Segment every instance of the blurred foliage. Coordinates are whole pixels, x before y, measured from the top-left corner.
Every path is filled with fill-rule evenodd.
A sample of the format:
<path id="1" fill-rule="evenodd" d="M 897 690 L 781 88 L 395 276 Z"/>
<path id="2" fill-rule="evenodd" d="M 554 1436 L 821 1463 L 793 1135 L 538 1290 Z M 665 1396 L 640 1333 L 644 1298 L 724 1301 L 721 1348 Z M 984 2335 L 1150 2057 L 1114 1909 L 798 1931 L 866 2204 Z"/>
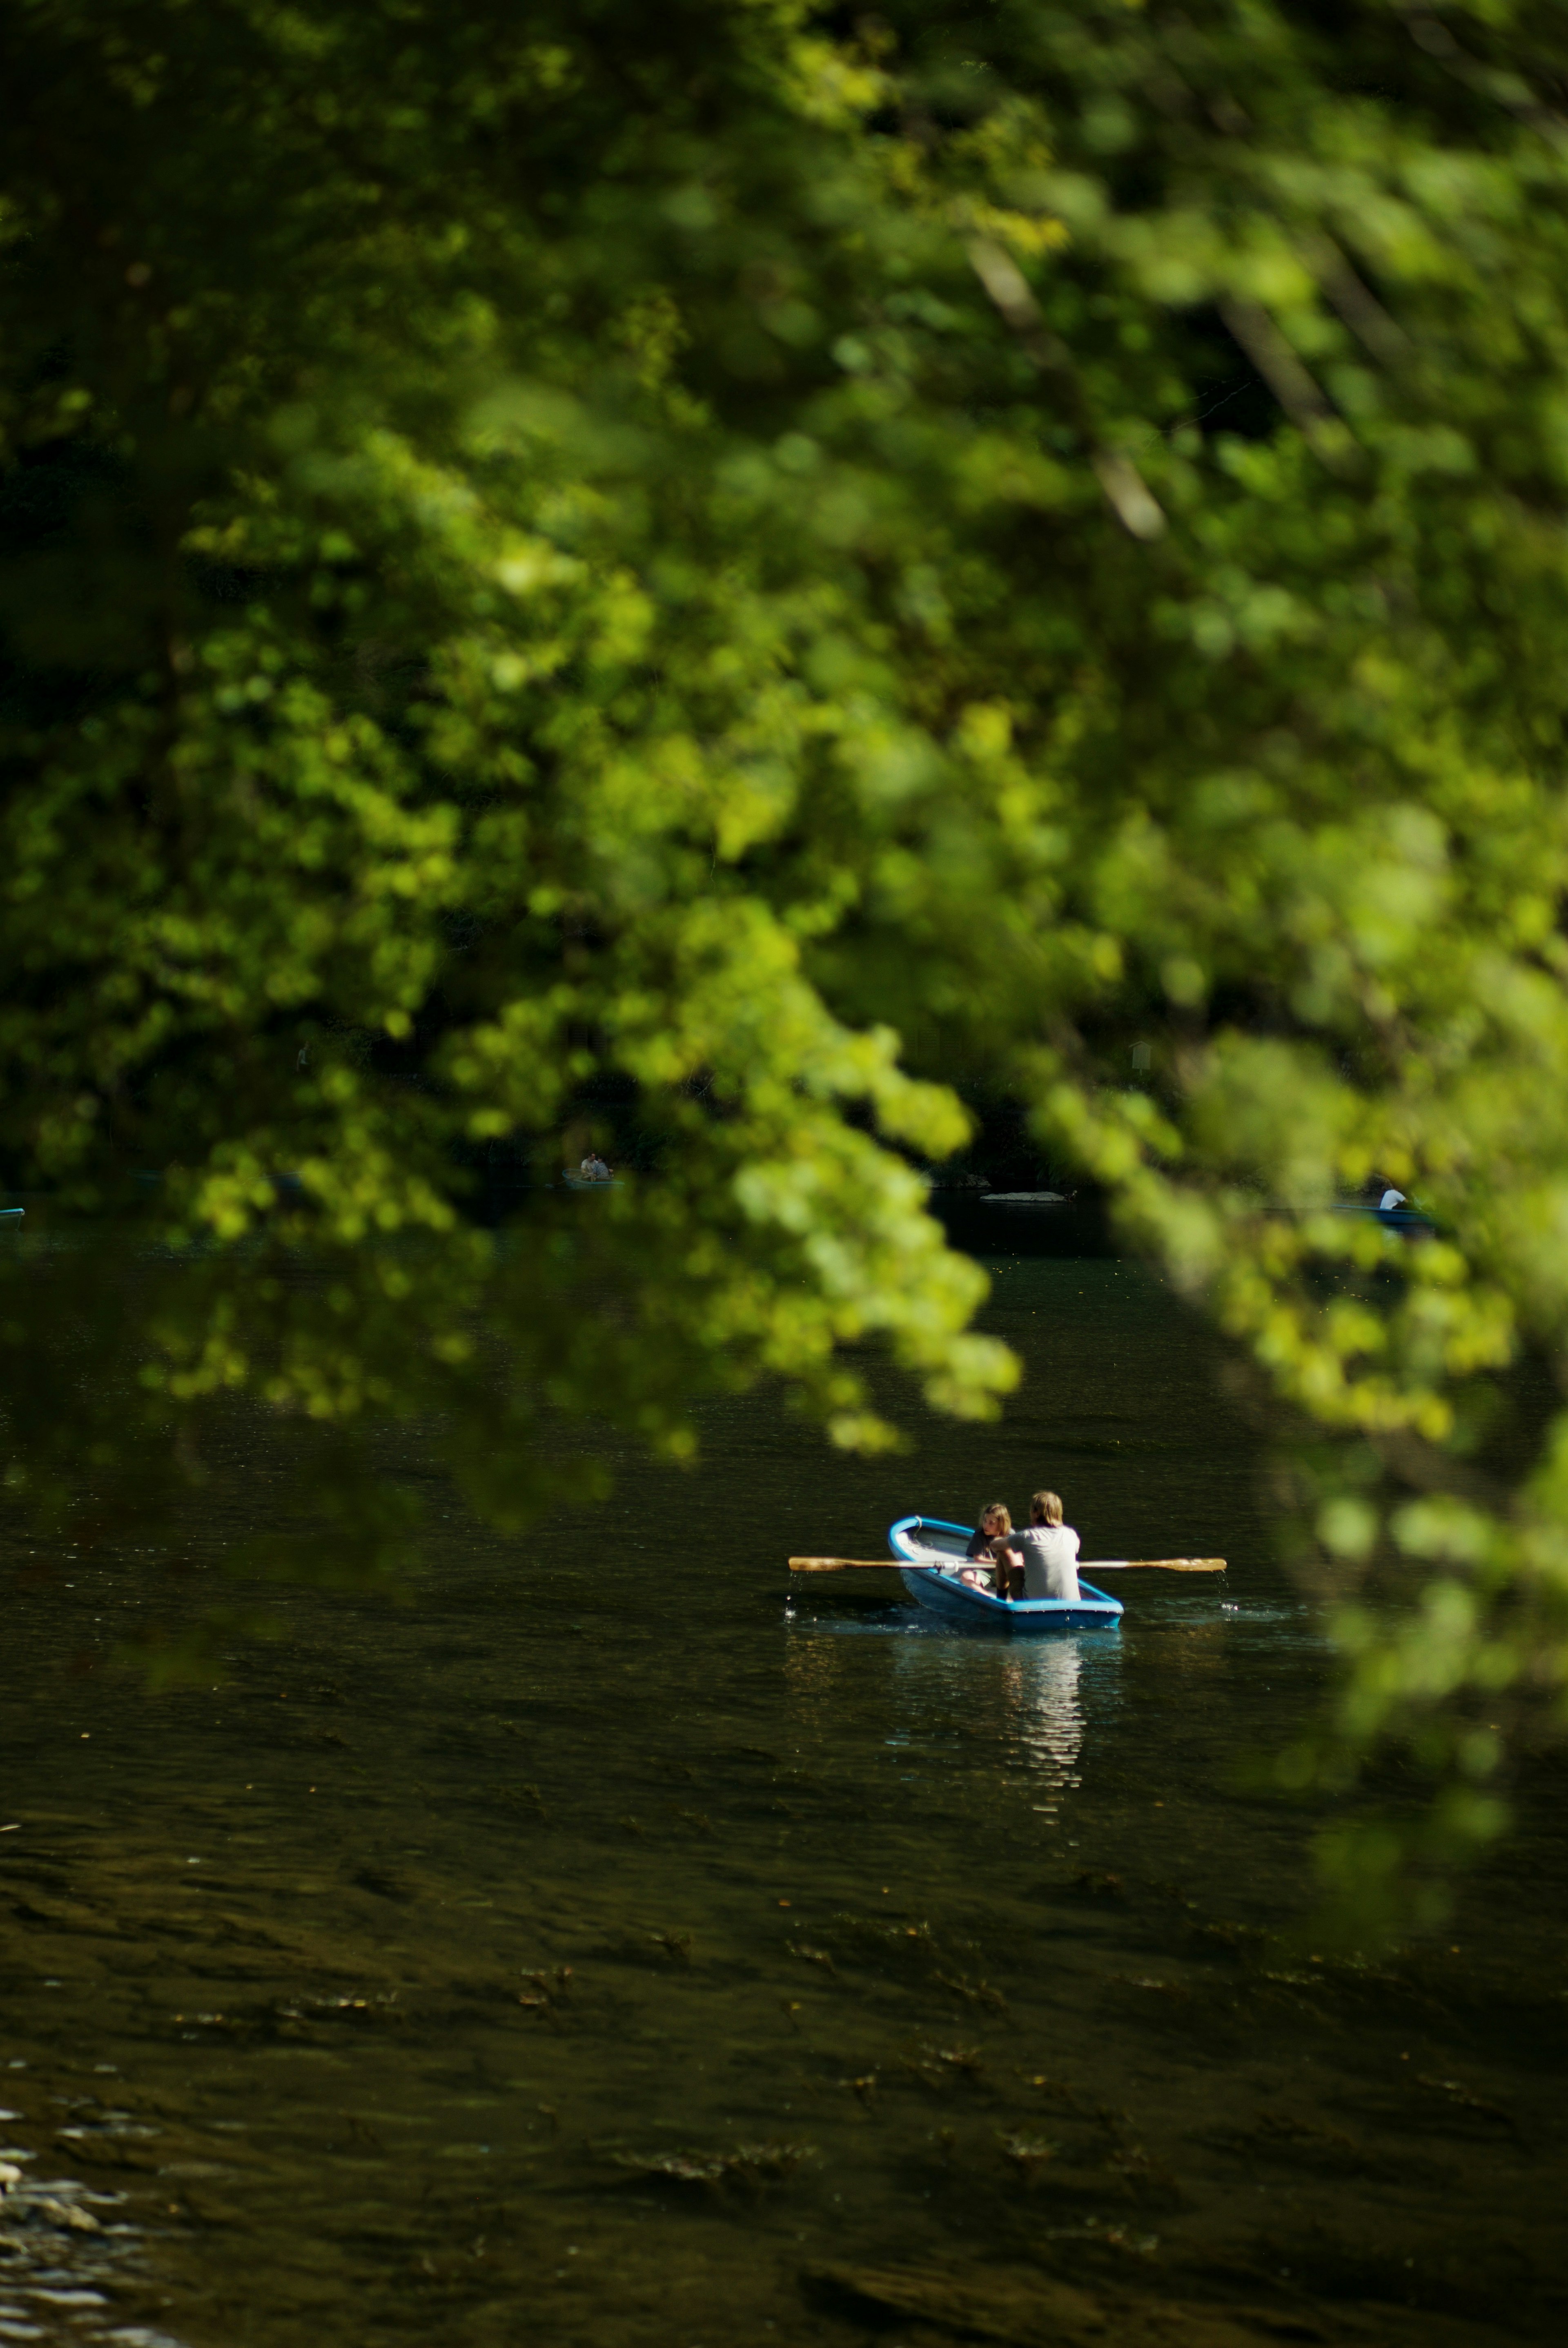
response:
<path id="1" fill-rule="evenodd" d="M 4 1299 L 17 1508 L 151 1524 L 236 1394 L 285 1416 L 370 1562 L 405 1538 L 367 1437 L 388 1414 L 436 1421 L 474 1504 L 514 1525 L 588 1471 L 548 1437 L 562 1412 L 682 1455 L 702 1392 L 774 1376 L 846 1444 L 884 1440 L 856 1357 L 877 1344 L 949 1409 L 993 1410 L 1013 1365 L 966 1328 L 984 1284 L 926 1213 L 920 1171 L 963 1144 L 959 1075 L 1006 1086 L 1302 1415 L 1338 1438 L 1296 1482 L 1350 1663 L 1334 1735 L 1285 1766 L 1304 1785 L 1377 1750 L 1407 1755 L 1435 1784 L 1429 1847 L 1450 1853 L 1496 1830 L 1510 1753 L 1560 1720 L 1568 1625 L 1568 1425 L 1549 1413 L 1522 1475 L 1488 1477 L 1493 1398 L 1527 1353 L 1556 1369 L 1568 1315 L 1568 22 L 1543 0 L 1074 0 L 814 11 L 791 0 L 430 5 L 430 0 L 19 0 L 1 15 L 0 757 L 4 762 L 0 1124 L 9 1180 L 75 1210 L 72 1240 L 18 1257 Z M 1375 1178 L 1417 1191 L 1443 1234 L 1419 1246 L 1333 1208 Z M 590 1201 L 542 1186 L 610 1136 L 645 1171 Z M 146 1248 L 91 1245 L 83 1210 L 125 1220 L 138 1173 Z M 1394 1845 L 1364 1836 L 1334 1863 L 1383 1881 Z M 477 1210 L 503 1177 L 518 1187 L 498 1234 Z"/>

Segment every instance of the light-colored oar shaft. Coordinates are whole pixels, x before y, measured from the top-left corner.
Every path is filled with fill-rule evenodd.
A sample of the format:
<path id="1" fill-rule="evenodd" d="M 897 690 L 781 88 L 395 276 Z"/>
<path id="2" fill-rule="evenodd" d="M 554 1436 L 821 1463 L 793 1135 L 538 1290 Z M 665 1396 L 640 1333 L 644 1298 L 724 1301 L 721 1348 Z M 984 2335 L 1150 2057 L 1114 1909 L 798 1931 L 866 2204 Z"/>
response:
<path id="1" fill-rule="evenodd" d="M 1155 1560 L 1080 1560 L 1080 1574 L 1127 1570 L 1158 1570 L 1195 1572 L 1212 1572 L 1226 1570 L 1225 1559 L 1184 1559 Z M 802 1556 L 789 1559 L 789 1569 L 799 1573 L 866 1570 L 897 1570 L 910 1565 L 918 1570 L 926 1561 L 891 1559 L 868 1560 L 849 1558 Z"/>

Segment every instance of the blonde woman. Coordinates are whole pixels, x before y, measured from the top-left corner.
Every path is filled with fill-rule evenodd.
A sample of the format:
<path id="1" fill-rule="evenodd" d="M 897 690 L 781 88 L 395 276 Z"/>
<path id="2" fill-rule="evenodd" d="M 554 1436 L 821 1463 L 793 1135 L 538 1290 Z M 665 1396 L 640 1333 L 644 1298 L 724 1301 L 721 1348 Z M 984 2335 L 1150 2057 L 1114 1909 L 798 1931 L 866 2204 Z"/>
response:
<path id="1" fill-rule="evenodd" d="M 1000 1595 L 1007 1595 L 1007 1565 L 1002 1557 L 1013 1537 L 1010 1513 L 1005 1503 L 994 1502 L 981 1509 L 979 1528 L 971 1536 L 966 1555 L 976 1567 L 983 1563 L 992 1570 L 986 1571 L 964 1570 L 959 1577 L 968 1585 L 989 1587 Z"/>

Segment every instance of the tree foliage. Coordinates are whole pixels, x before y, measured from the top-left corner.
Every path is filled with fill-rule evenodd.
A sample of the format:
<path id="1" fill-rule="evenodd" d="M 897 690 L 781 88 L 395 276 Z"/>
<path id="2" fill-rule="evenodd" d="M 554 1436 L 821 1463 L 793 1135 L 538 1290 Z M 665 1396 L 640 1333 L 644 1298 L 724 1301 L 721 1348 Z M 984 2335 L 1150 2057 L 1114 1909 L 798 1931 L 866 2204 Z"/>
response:
<path id="1" fill-rule="evenodd" d="M 927 1214 L 917 1169 L 961 1145 L 960 1072 L 1007 1083 L 1330 1447 L 1307 1506 L 1351 1657 L 1335 1753 L 1402 1742 L 1435 1776 L 1439 1838 L 1491 1831 L 1505 1751 L 1561 1705 L 1568 1573 L 1568 1427 L 1549 1412 L 1522 1478 L 1483 1472 L 1495 1396 L 1526 1355 L 1557 1368 L 1568 1311 L 1564 727 L 1568 721 L 1568 32 L 1540 0 L 895 5 L 863 21 L 781 0 L 430 5 L 430 0 L 16 0 L 0 20 L 4 473 L 0 1111 L 11 1180 L 107 1209 L 141 1169 L 159 1244 L 98 1320 L 99 1373 L 40 1358 L 26 1264 L 13 1280 L 15 1497 L 47 1511 L 76 1470 L 52 1437 L 67 1390 L 105 1395 L 90 1448 L 102 1508 L 149 1507 L 224 1395 L 249 1392 L 331 1447 L 347 1541 L 385 1530 L 363 1437 L 389 1413 L 436 1415 L 476 1503 L 518 1523 L 552 1488 L 541 1413 L 599 1417 L 679 1454 L 702 1391 L 776 1376 L 845 1443 L 882 1440 L 858 1358 L 875 1342 L 951 1409 L 993 1409 L 1012 1365 L 967 1327 L 983 1283 Z M 573 1218 L 533 1189 L 498 1236 L 474 1211 L 484 1165 L 550 1172 L 611 1122 L 648 1171 Z M 1419 1191 L 1444 1235 L 1416 1249 L 1330 1209 L 1374 1172 Z M 108 1280 L 91 1251 L 49 1260 L 56 1326 L 71 1281 Z M 1360 1584 L 1425 1592 L 1397 1612 L 1350 1602 Z"/>

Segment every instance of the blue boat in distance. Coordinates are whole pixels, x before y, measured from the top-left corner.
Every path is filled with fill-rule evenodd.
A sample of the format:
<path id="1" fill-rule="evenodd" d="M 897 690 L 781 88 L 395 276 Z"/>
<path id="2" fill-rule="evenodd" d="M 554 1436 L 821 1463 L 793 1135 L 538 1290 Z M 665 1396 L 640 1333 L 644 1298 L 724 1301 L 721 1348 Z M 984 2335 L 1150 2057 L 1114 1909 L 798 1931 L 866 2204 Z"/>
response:
<path id="1" fill-rule="evenodd" d="M 1438 1229 L 1434 1219 L 1423 1210 L 1407 1204 L 1398 1208 L 1385 1209 L 1374 1204 L 1339 1203 L 1331 1210 L 1336 1215 L 1359 1217 L 1371 1220 L 1388 1230 L 1422 1235 L 1434 1234 Z"/>
<path id="2" fill-rule="evenodd" d="M 1117 1629 L 1123 1611 L 1122 1602 L 1081 1579 L 1079 1600 L 1005 1600 L 959 1579 L 973 1528 L 913 1515 L 897 1521 L 888 1529 L 891 1554 L 899 1561 L 904 1587 L 922 1606 L 965 1628 L 999 1631 L 1012 1635 Z"/>

